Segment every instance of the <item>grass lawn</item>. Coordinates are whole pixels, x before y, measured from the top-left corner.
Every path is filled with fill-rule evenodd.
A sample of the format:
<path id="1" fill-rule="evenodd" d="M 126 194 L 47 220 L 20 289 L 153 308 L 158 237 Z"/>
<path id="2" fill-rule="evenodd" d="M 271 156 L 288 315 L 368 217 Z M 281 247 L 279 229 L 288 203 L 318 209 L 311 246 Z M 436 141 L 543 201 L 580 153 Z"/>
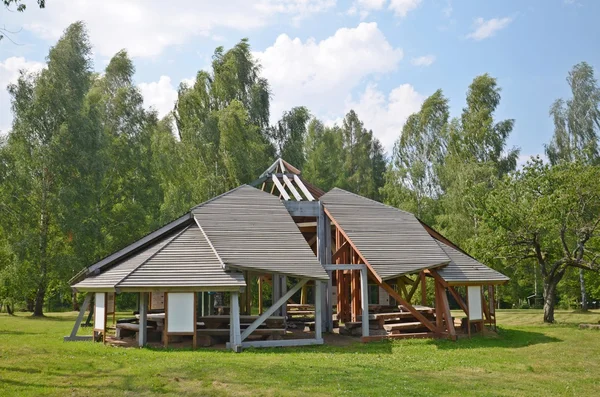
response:
<path id="1" fill-rule="evenodd" d="M 507 310 L 498 312 L 499 337 L 476 337 L 452 342 L 444 340 L 410 340 L 351 345 L 344 347 L 324 346 L 276 349 L 247 350 L 240 354 L 217 350 L 176 350 L 121 348 L 86 342 L 63 342 L 62 337 L 70 332 L 76 313 L 54 313 L 41 320 L 22 314 L 12 317 L 0 313 L 0 396 L 19 395 L 182 395 L 395 395 L 418 396 L 459 395 L 495 396 L 500 395 L 544 396 L 557 395 L 600 396 L 600 331 L 576 329 L 579 322 L 600 322 L 600 311 L 587 314 L 560 311 L 555 315 L 559 324 L 547 326 L 541 323 L 541 310 Z"/>

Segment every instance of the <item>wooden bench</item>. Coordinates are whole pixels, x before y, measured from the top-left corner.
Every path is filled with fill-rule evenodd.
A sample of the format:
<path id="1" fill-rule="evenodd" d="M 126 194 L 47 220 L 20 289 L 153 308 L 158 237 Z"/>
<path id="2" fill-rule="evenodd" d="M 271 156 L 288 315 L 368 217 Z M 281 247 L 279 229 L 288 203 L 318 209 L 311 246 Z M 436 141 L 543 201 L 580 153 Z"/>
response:
<path id="1" fill-rule="evenodd" d="M 408 322 L 404 323 L 388 324 L 384 325 L 384 329 L 388 332 L 392 334 L 396 334 L 401 332 L 402 331 L 411 330 L 415 330 L 425 328 L 425 327 L 422 323 L 418 322 Z"/>
<path id="2" fill-rule="evenodd" d="M 139 332 L 140 326 L 139 324 L 131 323 L 116 323 L 116 338 L 121 339 L 126 336 L 135 336 Z M 146 330 L 151 330 L 155 327 L 148 325 Z"/>

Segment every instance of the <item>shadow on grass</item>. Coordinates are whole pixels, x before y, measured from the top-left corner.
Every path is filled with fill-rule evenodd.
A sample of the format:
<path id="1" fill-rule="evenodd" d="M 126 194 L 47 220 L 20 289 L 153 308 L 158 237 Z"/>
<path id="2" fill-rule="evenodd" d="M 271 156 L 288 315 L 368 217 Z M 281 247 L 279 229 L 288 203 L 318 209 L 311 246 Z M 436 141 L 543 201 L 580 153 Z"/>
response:
<path id="1" fill-rule="evenodd" d="M 28 320 L 37 321 L 47 321 L 66 322 L 74 322 L 76 318 L 76 316 L 70 317 L 72 316 L 24 316 L 20 318 L 23 318 Z"/>
<path id="2" fill-rule="evenodd" d="M 487 348 L 521 348 L 539 344 L 562 342 L 563 340 L 558 338 L 549 336 L 539 332 L 511 329 L 505 329 L 501 328 L 498 332 L 498 336 L 474 336 L 470 339 L 462 338 L 455 342 L 447 340 L 440 340 L 438 339 L 429 341 L 430 344 L 434 344 L 440 349 L 454 350 L 458 349 Z"/>

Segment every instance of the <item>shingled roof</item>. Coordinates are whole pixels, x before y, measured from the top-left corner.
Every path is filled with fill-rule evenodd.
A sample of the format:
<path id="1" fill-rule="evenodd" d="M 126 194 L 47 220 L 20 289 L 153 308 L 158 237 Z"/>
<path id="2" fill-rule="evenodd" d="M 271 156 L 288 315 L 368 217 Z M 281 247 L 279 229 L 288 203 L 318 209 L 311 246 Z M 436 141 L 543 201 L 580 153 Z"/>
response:
<path id="1" fill-rule="evenodd" d="M 328 275 L 319 262 L 281 200 L 270 194 L 247 185 L 243 185 L 215 199 L 194 208 L 192 214 L 226 267 L 238 269 L 280 274 L 297 277 L 319 279 L 327 279 Z"/>
<path id="2" fill-rule="evenodd" d="M 97 275 L 89 276 L 72 287 L 84 291 L 114 290 L 131 291 L 147 290 L 153 288 L 191 290 L 227 290 L 236 289 L 247 286 L 241 273 L 226 272 L 206 239 L 196 224 L 187 227 L 182 231 L 172 234 L 105 271 Z"/>
<path id="3" fill-rule="evenodd" d="M 414 273 L 424 269 L 434 268 L 446 265 L 451 260 L 429 234 L 413 214 L 383 204 L 338 188 L 334 188 L 320 198 L 326 211 L 334 223 L 338 225 L 348 237 L 356 248 L 381 279 L 392 279 L 401 275 Z"/>
<path id="4" fill-rule="evenodd" d="M 438 274 L 450 285 L 466 285 L 471 284 L 475 285 L 486 284 L 500 284 L 509 281 L 509 277 L 479 262 L 473 258 L 458 250 L 440 241 L 436 240 L 437 244 L 451 259 L 450 263 L 446 266 L 437 270 Z"/>

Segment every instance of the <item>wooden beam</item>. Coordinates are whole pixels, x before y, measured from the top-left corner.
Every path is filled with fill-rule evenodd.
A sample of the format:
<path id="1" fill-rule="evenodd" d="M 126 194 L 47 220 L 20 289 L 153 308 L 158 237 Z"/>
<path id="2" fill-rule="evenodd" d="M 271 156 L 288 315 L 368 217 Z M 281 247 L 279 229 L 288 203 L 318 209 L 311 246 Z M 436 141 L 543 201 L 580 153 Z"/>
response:
<path id="1" fill-rule="evenodd" d="M 426 276 L 424 271 L 421 271 L 419 277 L 420 277 L 421 291 L 421 304 L 426 307 L 427 301 L 427 297 L 426 284 L 427 286 L 426 280 Z"/>
<path id="2" fill-rule="evenodd" d="M 242 339 L 240 335 L 240 318 L 239 297 L 239 293 L 233 291 L 230 296 L 230 342 L 232 350 L 236 352 L 241 352 L 241 345 Z"/>
<path id="3" fill-rule="evenodd" d="M 360 270 L 360 286 L 361 290 L 362 316 L 362 337 L 369 337 L 369 330 L 368 293 L 368 272 L 366 266 Z"/>
<path id="4" fill-rule="evenodd" d="M 400 304 L 402 305 L 412 313 L 414 317 L 430 330 L 435 333 L 441 333 L 442 331 L 418 311 L 408 302 L 403 298 L 390 286 L 386 283 L 377 281 L 378 285 L 382 287 L 392 297 Z"/>
<path id="5" fill-rule="evenodd" d="M 147 342 L 147 322 L 148 300 L 148 293 L 140 292 L 139 295 L 139 322 L 138 341 L 138 345 L 141 347 L 145 346 Z"/>
<path id="6" fill-rule="evenodd" d="M 341 246 L 340 248 L 335 251 L 335 253 L 333 253 L 331 260 L 333 263 L 334 261 L 340 258 L 344 251 L 350 249 L 350 245 L 349 245 L 346 240 Z"/>
<path id="7" fill-rule="evenodd" d="M 322 339 L 323 310 L 322 303 L 322 282 L 315 280 L 314 284 L 315 292 L 315 339 Z"/>
<path id="8" fill-rule="evenodd" d="M 308 201 L 314 201 L 315 199 L 306 187 L 300 178 L 296 175 L 293 176 L 294 180 L 296 183 L 296 184 L 304 194 Z"/>
<path id="9" fill-rule="evenodd" d="M 278 189 L 280 193 L 281 196 L 287 201 L 291 200 L 288 194 L 283 186 L 275 175 L 273 175 L 272 178 L 272 180 L 274 184 Z"/>
<path id="10" fill-rule="evenodd" d="M 280 298 L 268 309 L 261 315 L 251 324 L 247 327 L 241 335 L 240 342 L 247 338 L 255 329 L 259 326 L 269 317 L 281 306 L 287 303 L 288 299 L 292 297 L 300 288 L 308 282 L 308 279 L 303 279 L 298 283 Z M 238 323 L 239 321 L 239 314 L 238 316 Z"/>
<path id="11" fill-rule="evenodd" d="M 93 294 L 91 293 L 87 293 L 85 297 L 84 301 L 80 309 L 78 316 L 72 329 L 69 337 L 71 340 L 75 340 L 77 333 L 79 329 L 85 313 L 90 305 L 91 299 Z M 68 337 L 65 337 L 65 341 L 66 339 Z"/>
<path id="12" fill-rule="evenodd" d="M 449 291 L 452 295 L 457 303 L 461 308 L 466 315 L 468 316 L 468 308 L 466 304 L 458 292 L 453 286 L 449 286 L 448 289 Z"/>
<path id="13" fill-rule="evenodd" d="M 259 276 L 258 281 L 258 306 L 259 314 L 262 314 L 263 310 L 263 276 Z"/>
<path id="14" fill-rule="evenodd" d="M 288 179 L 287 175 L 283 175 L 283 180 L 286 186 L 288 187 L 292 194 L 298 201 L 302 201 L 302 197 L 293 185 L 289 178 Z"/>
<path id="15" fill-rule="evenodd" d="M 419 281 L 420 281 L 419 277 L 416 277 L 412 284 L 412 286 L 410 292 L 408 293 L 407 300 L 410 301 L 411 301 L 413 296 L 417 289 L 419 285 Z"/>
<path id="16" fill-rule="evenodd" d="M 443 313 L 446 323 L 446 327 L 449 334 L 452 339 L 456 339 L 456 332 L 454 327 L 454 323 L 451 314 L 449 304 L 447 297 L 446 290 L 441 284 L 438 284 L 438 289 L 440 290 L 441 298 L 440 300 L 442 305 Z"/>
<path id="17" fill-rule="evenodd" d="M 320 345 L 324 343 L 323 339 L 284 339 L 280 340 L 253 341 L 246 341 L 242 342 L 241 347 L 244 348 L 252 347 L 256 348 L 281 347 L 306 346 L 311 345 Z M 230 348 L 229 342 L 227 343 L 226 348 Z"/>

